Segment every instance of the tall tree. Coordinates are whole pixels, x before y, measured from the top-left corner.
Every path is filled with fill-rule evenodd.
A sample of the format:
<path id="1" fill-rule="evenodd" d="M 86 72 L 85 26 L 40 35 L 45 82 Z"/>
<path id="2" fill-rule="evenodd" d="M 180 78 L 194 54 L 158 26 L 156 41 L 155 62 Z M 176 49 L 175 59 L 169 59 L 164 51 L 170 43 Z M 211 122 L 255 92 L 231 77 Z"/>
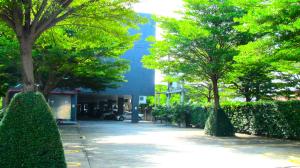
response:
<path id="1" fill-rule="evenodd" d="M 124 82 L 124 73 L 128 70 L 129 66 L 128 61 L 119 58 L 122 54 L 132 47 L 133 43 L 138 37 L 137 35 L 129 36 L 125 35 L 116 37 L 103 33 L 99 39 L 99 43 L 96 48 L 77 46 L 73 48 L 80 39 L 82 35 L 71 29 L 67 29 L 58 27 L 43 34 L 37 42 L 33 49 L 34 70 L 39 91 L 40 91 L 47 97 L 52 90 L 56 88 L 65 88 L 72 89 L 80 87 L 88 88 L 94 90 L 99 90 L 111 87 L 117 87 L 119 82 Z M 13 37 L 13 33 L 3 27 L 0 31 L 1 32 L 7 31 L 0 37 L 0 43 L 3 44 L 3 51 L 0 50 L 1 54 L 7 54 L 0 59 L 1 64 L 3 60 L 3 65 L 0 69 L 1 74 L 7 74 L 7 80 L 15 82 L 13 83 L 2 83 L 4 95 L 9 86 L 13 86 L 18 83 L 20 83 L 20 75 L 15 75 L 15 73 L 19 73 L 20 69 L 15 65 L 20 63 L 18 58 L 19 56 L 17 41 Z M 113 40 L 115 44 L 111 44 L 111 42 L 105 39 L 109 38 Z M 14 78 L 8 78 L 10 76 Z"/>
<path id="2" fill-rule="evenodd" d="M 289 82 L 282 78 L 286 75 L 278 75 L 281 74 L 288 74 L 291 81 L 296 78 L 300 71 L 299 67 L 300 41 L 300 5 L 298 0 L 272 0 L 268 1 L 262 0 L 244 0 L 240 1 L 234 1 L 235 5 L 239 6 L 246 10 L 247 14 L 235 20 L 241 24 L 235 27 L 236 29 L 242 32 L 248 32 L 255 36 L 255 40 L 245 45 L 240 47 L 240 55 L 239 62 L 241 70 L 247 70 L 248 75 L 252 70 L 252 74 L 256 74 L 251 81 L 267 82 L 264 86 L 270 87 L 270 76 L 273 80 L 272 87 L 272 95 L 269 90 L 269 95 L 276 96 L 280 96 L 280 94 L 286 94 L 284 95 L 292 94 L 291 88 L 294 89 L 298 86 L 295 82 Z M 259 94 L 264 92 L 266 88 L 260 88 L 260 90 L 255 90 Z M 273 72 L 271 75 L 267 73 L 271 68 Z M 264 68 L 263 69 L 262 64 L 269 66 Z M 258 69 L 260 65 L 260 70 Z"/>
<path id="3" fill-rule="evenodd" d="M 248 44 L 239 46 L 238 49 L 240 51 L 239 54 L 234 57 L 234 63 L 231 71 L 226 77 L 226 82 L 228 82 L 234 86 L 233 88 L 236 90 L 237 95 L 245 97 L 246 101 L 251 101 L 255 99 L 258 100 L 262 99 L 269 98 L 274 89 L 272 83 L 273 77 L 272 72 L 276 70 L 276 68 L 272 66 L 272 59 L 269 59 L 264 52 L 269 48 L 262 43 L 249 42 Z"/>
<path id="4" fill-rule="evenodd" d="M 249 41 L 248 33 L 239 33 L 233 28 L 239 23 L 234 22 L 234 18 L 244 16 L 244 11 L 237 7 L 231 5 L 229 1 L 220 1 L 216 0 L 212 1 L 204 0 L 185 0 L 185 11 L 183 18 L 179 20 L 168 18 L 162 18 L 158 19 L 165 32 L 163 41 L 156 41 L 153 45 L 150 55 L 145 57 L 143 61 L 146 66 L 150 68 L 158 68 L 164 71 L 175 71 L 180 72 L 198 79 L 207 80 L 211 80 L 214 96 L 214 108 L 217 112 L 220 106 L 219 89 L 219 82 L 229 70 L 234 56 L 238 53 L 235 47 Z"/>
<path id="5" fill-rule="evenodd" d="M 59 87 L 62 88 L 70 88 L 83 87 L 95 90 L 104 89 L 108 87 L 117 87 L 116 82 L 120 82 L 124 81 L 124 74 L 129 68 L 128 62 L 120 58 L 125 52 L 133 46 L 133 42 L 138 38 L 138 35 L 134 35 L 128 36 L 126 33 L 116 36 L 110 33 L 102 32 L 98 34 L 97 41 L 89 41 L 83 44 L 81 40 L 85 34 L 72 27 L 68 27 L 68 29 L 58 27 L 46 33 L 38 40 L 34 49 L 33 59 L 36 61 L 35 66 L 35 72 L 39 86 L 39 89 L 46 95 L 55 88 Z M 111 25 L 111 29 L 118 28 Z"/>
<path id="6" fill-rule="evenodd" d="M 243 61 L 243 63 L 240 62 L 233 65 L 233 71 L 228 75 L 231 77 L 228 77 L 233 87 L 236 91 L 237 95 L 242 96 L 244 97 L 247 102 L 254 100 L 258 101 L 262 99 L 269 99 L 274 88 L 273 89 L 271 69 L 269 64 L 262 62 L 249 62 Z"/>
<path id="7" fill-rule="evenodd" d="M 242 9 L 232 5 L 229 0 L 185 0 L 185 11 L 182 19 L 176 20 L 177 19 L 164 18 L 158 19 L 165 32 L 163 41 L 154 42 L 150 55 L 144 58 L 144 63 L 149 67 L 160 67 L 164 65 L 171 67 L 170 70 L 175 70 L 202 80 L 209 80 L 212 84 L 214 103 L 214 109 L 209 118 L 207 123 L 206 132 L 211 135 L 222 136 L 228 136 L 233 135 L 233 128 L 228 118 L 220 108 L 220 102 L 219 83 L 229 71 L 233 61 L 233 57 L 238 54 L 236 47 L 249 41 L 248 33 L 241 33 L 233 28 L 238 25 L 233 19 L 237 17 L 241 17 L 246 13 Z"/>
<path id="8" fill-rule="evenodd" d="M 33 61 L 32 54 L 33 46 L 38 38 L 45 32 L 55 26 L 72 27 L 86 35 L 81 37 L 92 41 L 83 45 L 87 45 L 91 44 L 101 32 L 112 33 L 116 35 L 122 34 L 126 34 L 129 27 L 135 25 L 139 20 L 136 14 L 131 9 L 131 3 L 137 2 L 134 0 L 58 0 L 0 0 L 0 20 L 10 27 L 16 35 L 20 46 L 20 50 L 22 70 L 22 75 L 24 86 L 24 91 L 33 91 L 35 82 L 34 77 Z M 112 29 L 109 27 L 115 27 Z M 91 45 L 92 47 L 96 45 Z"/>
<path id="9" fill-rule="evenodd" d="M 265 57 L 271 57 L 277 66 L 287 65 L 291 68 L 289 70 L 295 70 L 295 67 L 299 66 L 300 42 L 300 4 L 298 0 L 267 0 L 269 1 L 261 0 L 242 0 L 235 3 L 248 11 L 247 15 L 235 20 L 241 23 L 236 27 L 238 31 L 245 32 L 249 32 L 257 37 L 254 42 L 248 44 L 248 53 L 251 49 L 254 52 L 258 51 L 262 48 L 267 48 L 262 52 Z M 260 48 L 256 48 L 259 44 Z M 299 67 L 298 72 L 299 74 Z"/>

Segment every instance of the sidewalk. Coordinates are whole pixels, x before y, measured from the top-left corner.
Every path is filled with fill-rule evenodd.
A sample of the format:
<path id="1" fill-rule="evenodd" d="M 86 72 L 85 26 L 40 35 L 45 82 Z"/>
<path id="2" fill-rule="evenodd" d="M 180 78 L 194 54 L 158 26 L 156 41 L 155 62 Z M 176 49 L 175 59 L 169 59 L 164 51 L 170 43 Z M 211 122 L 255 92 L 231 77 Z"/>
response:
<path id="1" fill-rule="evenodd" d="M 60 125 L 59 128 L 62 137 L 65 154 L 68 166 L 68 168 L 90 168 L 89 162 L 87 156 L 84 146 L 84 141 L 85 137 L 81 137 L 79 130 L 78 125 Z"/>

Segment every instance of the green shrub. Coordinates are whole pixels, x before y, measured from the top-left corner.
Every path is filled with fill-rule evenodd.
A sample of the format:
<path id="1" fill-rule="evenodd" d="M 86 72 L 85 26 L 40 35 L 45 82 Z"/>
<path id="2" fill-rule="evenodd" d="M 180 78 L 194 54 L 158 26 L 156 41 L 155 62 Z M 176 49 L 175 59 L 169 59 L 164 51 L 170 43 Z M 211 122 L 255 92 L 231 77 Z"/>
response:
<path id="1" fill-rule="evenodd" d="M 208 108 L 197 107 L 199 106 L 194 106 L 192 107 L 191 116 L 191 125 L 192 125 L 198 128 L 202 128 L 202 130 L 205 126 L 205 124 L 208 118 L 209 114 L 208 110 L 206 109 Z"/>
<path id="2" fill-rule="evenodd" d="M 210 113 L 205 125 L 205 133 L 209 135 L 216 136 L 233 136 L 234 134 L 234 128 L 230 120 L 223 110 L 221 109 L 220 109 L 216 112 L 218 113 L 213 112 L 213 109 Z"/>
<path id="3" fill-rule="evenodd" d="M 63 148 L 58 129 L 55 121 L 51 113 L 51 111 L 44 98 L 40 93 L 28 92 L 30 93 L 19 93 L 13 98 L 0 124 L 0 167 L 7 168 L 65 168 L 66 165 Z"/>
<path id="4" fill-rule="evenodd" d="M 167 122 L 172 123 L 174 120 L 174 115 L 173 111 L 169 108 L 168 108 L 165 106 L 156 106 L 158 107 L 154 107 L 152 110 L 152 114 L 156 121 L 157 120 L 163 120 Z"/>
<path id="5" fill-rule="evenodd" d="M 205 123 L 208 117 L 208 113 L 206 109 L 197 106 L 187 105 L 175 105 L 173 106 L 168 108 L 164 106 L 158 106 L 154 108 L 153 108 L 152 112 L 153 118 L 154 116 L 156 120 L 160 120 L 161 119 L 166 121 L 170 123 L 176 123 L 179 125 L 183 125 L 183 123 L 185 127 L 189 127 L 194 126 L 200 128 L 204 128 Z"/>
<path id="6" fill-rule="evenodd" d="M 171 119 L 179 125 L 184 125 L 186 127 L 190 127 L 191 125 L 191 107 L 187 105 L 177 105 L 173 106 L 170 110 L 173 112 L 173 117 L 175 118 Z"/>
<path id="7" fill-rule="evenodd" d="M 235 128 L 236 132 L 258 135 L 281 138 L 292 138 L 290 139 L 300 138 L 300 101 L 288 101 L 286 102 L 256 102 L 233 104 L 227 105 L 223 105 L 223 108 L 228 115 L 231 121 Z"/>

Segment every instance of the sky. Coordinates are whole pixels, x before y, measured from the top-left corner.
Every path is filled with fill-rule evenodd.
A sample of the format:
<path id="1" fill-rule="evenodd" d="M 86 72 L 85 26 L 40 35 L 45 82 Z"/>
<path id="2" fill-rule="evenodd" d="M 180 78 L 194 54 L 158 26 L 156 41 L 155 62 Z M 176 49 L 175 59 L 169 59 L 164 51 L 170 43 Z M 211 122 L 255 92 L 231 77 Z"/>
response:
<path id="1" fill-rule="evenodd" d="M 183 6 L 183 4 L 182 0 L 139 0 L 141 1 L 133 6 L 133 7 L 136 12 L 141 13 L 147 13 L 156 15 L 161 16 L 174 17 L 178 17 L 179 15 L 175 12 L 182 10 Z M 161 84 L 163 79 L 163 75 L 158 71 L 156 71 L 155 78 L 155 83 L 157 84 Z M 162 38 L 161 37 L 162 30 L 158 27 L 157 26 L 156 34 L 156 38 L 158 39 Z"/>
<path id="2" fill-rule="evenodd" d="M 181 0 L 140 0 L 140 2 L 134 5 L 135 12 L 136 11 L 142 13 L 148 13 L 163 16 L 168 16 L 172 17 L 176 16 L 175 11 L 180 11 L 178 10 L 182 9 L 183 4 Z"/>

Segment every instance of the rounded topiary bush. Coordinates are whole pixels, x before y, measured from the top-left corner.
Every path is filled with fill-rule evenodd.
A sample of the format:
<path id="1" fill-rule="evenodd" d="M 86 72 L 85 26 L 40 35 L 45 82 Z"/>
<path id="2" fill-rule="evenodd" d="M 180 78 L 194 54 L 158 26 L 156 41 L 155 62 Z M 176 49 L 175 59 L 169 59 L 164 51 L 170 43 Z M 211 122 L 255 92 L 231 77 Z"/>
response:
<path id="1" fill-rule="evenodd" d="M 41 93 L 29 92 L 27 93 L 19 93 L 13 98 L 0 124 L 0 167 L 3 168 L 65 168 L 66 165 L 63 148 L 59 132 L 57 126 L 50 109 Z"/>
<path id="2" fill-rule="evenodd" d="M 216 112 L 218 113 L 212 112 L 211 112 L 206 122 L 205 126 L 205 130 L 206 134 L 214 136 L 233 136 L 234 134 L 234 128 L 229 119 L 222 109 L 220 109 Z"/>

